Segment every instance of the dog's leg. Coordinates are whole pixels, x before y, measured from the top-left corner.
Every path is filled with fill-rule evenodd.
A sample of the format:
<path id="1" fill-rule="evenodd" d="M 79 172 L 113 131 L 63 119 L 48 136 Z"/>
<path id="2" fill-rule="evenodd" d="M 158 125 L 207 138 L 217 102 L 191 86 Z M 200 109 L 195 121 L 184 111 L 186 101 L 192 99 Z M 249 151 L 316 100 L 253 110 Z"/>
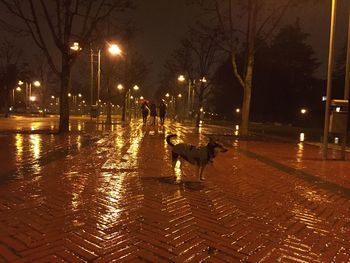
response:
<path id="1" fill-rule="evenodd" d="M 200 173 L 199 177 L 201 181 L 204 180 L 202 176 L 205 166 L 203 165 L 201 165 L 200 168 Z"/>
<path id="2" fill-rule="evenodd" d="M 172 151 L 172 163 L 173 169 L 175 167 L 176 163 L 176 162 L 178 159 L 179 155 L 176 153 Z"/>

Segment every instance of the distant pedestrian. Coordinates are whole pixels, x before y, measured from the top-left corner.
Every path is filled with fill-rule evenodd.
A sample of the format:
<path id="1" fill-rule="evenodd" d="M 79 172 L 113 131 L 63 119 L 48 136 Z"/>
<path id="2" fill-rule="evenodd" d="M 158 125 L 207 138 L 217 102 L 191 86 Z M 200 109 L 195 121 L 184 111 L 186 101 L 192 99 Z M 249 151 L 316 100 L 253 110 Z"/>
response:
<path id="1" fill-rule="evenodd" d="M 144 101 L 141 105 L 141 109 L 143 121 L 143 124 L 146 124 L 147 123 L 147 119 L 150 112 L 150 111 L 147 101 Z"/>
<path id="2" fill-rule="evenodd" d="M 157 124 L 156 123 L 156 119 L 157 113 L 156 104 L 152 102 L 150 104 L 150 112 L 151 120 L 153 116 L 153 125 Z"/>
<path id="3" fill-rule="evenodd" d="M 160 104 L 159 105 L 159 111 L 160 121 L 161 125 L 164 125 L 165 118 L 167 107 L 164 101 L 165 100 L 161 100 Z"/>

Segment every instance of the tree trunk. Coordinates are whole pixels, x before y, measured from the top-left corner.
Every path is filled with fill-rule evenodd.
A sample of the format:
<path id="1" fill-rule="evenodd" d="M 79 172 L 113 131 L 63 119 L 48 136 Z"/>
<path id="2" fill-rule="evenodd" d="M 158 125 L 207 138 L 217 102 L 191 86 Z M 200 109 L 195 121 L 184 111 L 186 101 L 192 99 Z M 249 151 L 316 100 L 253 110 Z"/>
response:
<path id="1" fill-rule="evenodd" d="M 5 113 L 5 117 L 9 117 L 10 113 L 10 108 L 11 102 L 10 104 L 11 99 L 11 95 L 10 90 L 6 85 L 5 87 L 6 97 L 4 101 L 4 107 Z"/>
<path id="2" fill-rule="evenodd" d="M 203 105 L 203 94 L 202 90 L 201 91 L 198 98 L 198 105 L 197 112 L 196 123 L 196 127 L 200 127 L 201 115 L 201 109 Z M 200 88 L 202 89 L 202 87 Z"/>
<path id="3" fill-rule="evenodd" d="M 122 107 L 122 121 L 124 122 L 126 119 L 126 104 L 127 96 L 127 92 L 123 92 L 123 96 Z"/>
<path id="4" fill-rule="evenodd" d="M 244 91 L 242 110 L 242 112 L 241 135 L 246 136 L 248 135 L 249 127 L 248 128 L 249 122 L 250 108 L 252 87 L 253 73 L 254 65 L 255 45 L 256 29 L 257 17 L 258 9 L 256 0 L 250 0 L 249 3 L 248 27 L 247 44 L 247 60 L 244 81 L 243 87 Z"/>
<path id="5" fill-rule="evenodd" d="M 69 132 L 69 102 L 68 97 L 70 78 L 70 72 L 71 70 L 68 56 L 64 54 L 62 54 L 62 69 L 60 78 L 61 82 L 60 103 L 60 114 L 59 129 L 59 133 L 64 133 Z"/>
<path id="6" fill-rule="evenodd" d="M 241 135 L 246 136 L 248 135 L 249 129 L 249 122 L 250 108 L 251 98 L 252 82 L 251 78 L 249 79 L 246 78 L 244 89 L 243 101 L 242 110 Z"/>

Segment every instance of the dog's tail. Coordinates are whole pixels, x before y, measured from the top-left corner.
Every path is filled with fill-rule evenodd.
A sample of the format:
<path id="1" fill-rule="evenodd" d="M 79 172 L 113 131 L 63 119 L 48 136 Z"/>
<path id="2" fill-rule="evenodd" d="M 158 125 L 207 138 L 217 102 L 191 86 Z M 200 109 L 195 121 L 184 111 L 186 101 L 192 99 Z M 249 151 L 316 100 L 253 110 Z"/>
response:
<path id="1" fill-rule="evenodd" d="M 175 146 L 171 141 L 171 140 L 173 137 L 177 137 L 177 135 L 175 134 L 171 134 L 166 137 L 166 142 L 173 147 L 174 146 Z"/>

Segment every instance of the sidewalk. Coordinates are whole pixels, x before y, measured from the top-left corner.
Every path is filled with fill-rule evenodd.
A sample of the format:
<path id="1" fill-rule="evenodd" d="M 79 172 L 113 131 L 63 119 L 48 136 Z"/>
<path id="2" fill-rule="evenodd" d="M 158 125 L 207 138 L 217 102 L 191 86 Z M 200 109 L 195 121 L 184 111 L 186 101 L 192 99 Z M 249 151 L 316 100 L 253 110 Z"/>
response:
<path id="1" fill-rule="evenodd" d="M 233 135 L 231 130 L 220 127 L 204 127 L 199 130 L 176 123 L 167 123 L 164 129 L 145 128 L 135 121 L 128 125 L 115 127 L 114 132 L 99 134 L 95 141 L 76 150 L 42 162 L 30 164 L 31 170 L 23 170 L 19 176 L 0 184 L 0 262 L 204 262 L 350 262 L 350 198 L 347 192 L 350 187 L 350 161 L 322 161 L 317 147 L 301 143 L 295 144 L 260 138 L 253 140 L 241 140 Z M 207 142 L 207 134 L 213 134 L 231 148 L 226 154 L 218 156 L 214 163 L 206 168 L 204 182 L 200 182 L 193 176 L 194 168 L 183 162 L 181 169 L 172 169 L 170 158 L 170 148 L 165 142 L 165 135 L 175 133 L 184 141 L 195 144 Z M 331 150 L 330 155 L 337 154 Z"/>

